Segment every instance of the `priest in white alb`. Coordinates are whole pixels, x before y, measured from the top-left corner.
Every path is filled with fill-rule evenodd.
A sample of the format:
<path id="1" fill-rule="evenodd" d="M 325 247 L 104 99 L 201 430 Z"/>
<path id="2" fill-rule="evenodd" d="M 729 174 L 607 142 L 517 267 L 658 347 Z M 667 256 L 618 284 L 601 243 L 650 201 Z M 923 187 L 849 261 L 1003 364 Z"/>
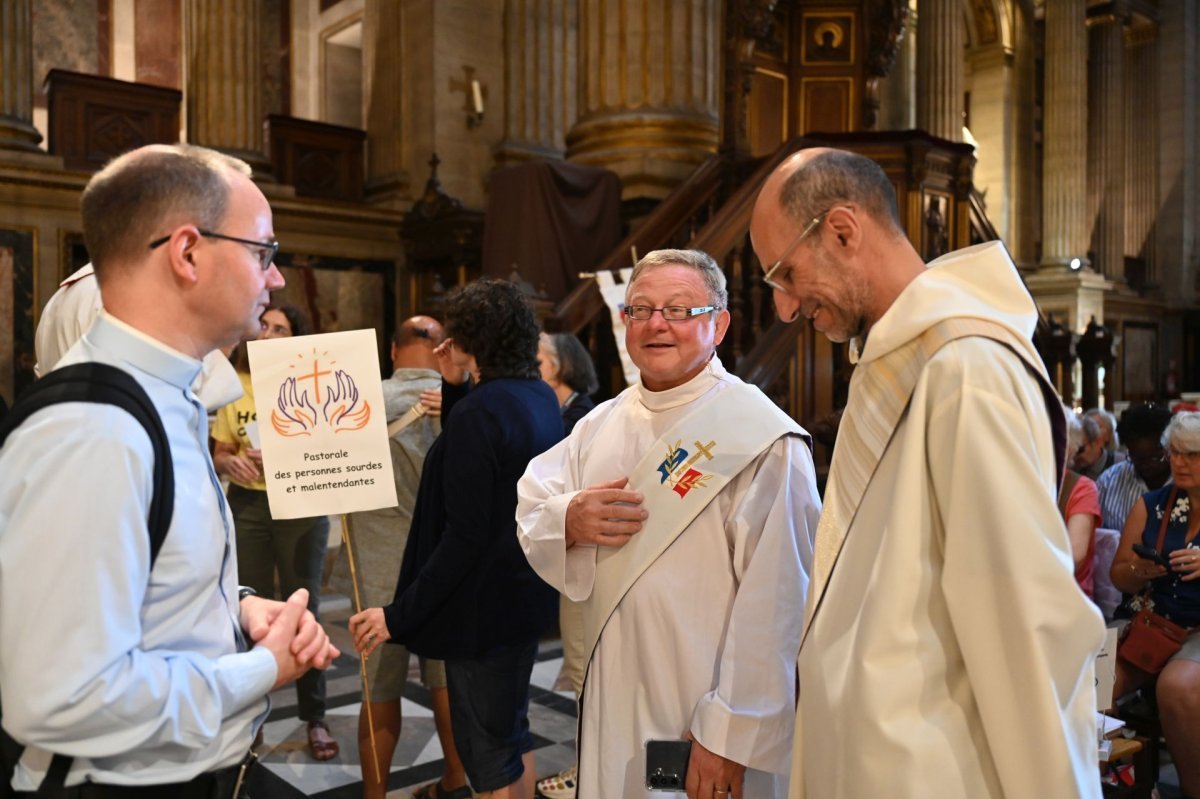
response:
<path id="1" fill-rule="evenodd" d="M 626 345 L 641 380 L 584 417 L 566 440 L 533 460 L 518 486 L 518 536 L 533 568 L 570 599 L 583 602 L 588 663 L 581 702 L 577 799 L 625 799 L 663 794 L 647 789 L 646 741 L 692 741 L 684 784 L 691 799 L 783 796 L 786 791 L 796 696 L 795 666 L 815 528 L 820 509 L 807 434 L 756 388 L 729 374 L 714 353 L 729 324 L 724 274 L 708 255 L 694 251 L 664 250 L 645 255 L 633 272 L 625 298 Z"/>

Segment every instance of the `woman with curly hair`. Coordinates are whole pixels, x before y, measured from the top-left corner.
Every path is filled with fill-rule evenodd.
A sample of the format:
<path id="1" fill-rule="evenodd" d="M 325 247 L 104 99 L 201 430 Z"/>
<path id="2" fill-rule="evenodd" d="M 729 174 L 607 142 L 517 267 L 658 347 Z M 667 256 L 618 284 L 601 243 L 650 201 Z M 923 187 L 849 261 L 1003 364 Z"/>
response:
<path id="1" fill-rule="evenodd" d="M 516 484 L 531 459 L 562 439 L 563 427 L 557 397 L 540 378 L 537 356 L 538 328 L 530 308 L 515 284 L 482 279 L 451 294 L 444 309 L 447 340 L 438 348 L 443 374 L 443 431 L 427 454 L 395 598 L 388 607 L 367 609 L 349 619 L 357 650 L 366 657 L 385 641 L 396 640 L 420 655 L 445 660 L 454 739 L 474 791 L 484 797 L 532 797 L 535 777 L 528 717 L 529 681 L 540 635 L 554 622 L 557 595 L 529 566 L 515 535 Z M 465 372 L 472 378 L 473 389 L 464 392 Z"/>

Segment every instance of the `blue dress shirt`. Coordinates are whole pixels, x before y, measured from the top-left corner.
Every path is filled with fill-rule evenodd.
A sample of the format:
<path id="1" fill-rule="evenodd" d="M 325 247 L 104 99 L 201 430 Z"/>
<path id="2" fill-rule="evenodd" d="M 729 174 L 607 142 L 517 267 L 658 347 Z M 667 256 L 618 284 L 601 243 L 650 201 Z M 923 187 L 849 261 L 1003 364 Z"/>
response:
<path id="1" fill-rule="evenodd" d="M 266 648 L 240 652 L 237 568 L 232 527 L 209 454 L 206 411 L 189 388 L 201 364 L 104 313 L 59 364 L 100 360 L 127 370 L 149 394 L 162 418 L 174 461 L 175 501 L 171 527 L 152 570 L 146 517 L 153 486 L 153 451 L 148 435 L 133 417 L 113 406 L 68 402 L 39 411 L 11 434 L 0 454 L 0 683 L 4 728 L 27 748 L 12 782 L 17 790 L 32 790 L 41 781 L 53 751 L 75 757 L 67 782 L 148 785 L 185 781 L 200 773 L 235 764 L 246 752 L 269 706 L 265 697 L 276 677 L 275 659 Z"/>

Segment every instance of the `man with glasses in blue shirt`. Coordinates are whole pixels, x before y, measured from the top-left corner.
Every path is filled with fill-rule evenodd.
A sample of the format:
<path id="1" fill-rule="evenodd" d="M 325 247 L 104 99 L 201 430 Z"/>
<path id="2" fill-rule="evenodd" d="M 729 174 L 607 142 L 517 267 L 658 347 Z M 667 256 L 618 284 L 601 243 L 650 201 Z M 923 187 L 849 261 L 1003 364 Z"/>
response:
<path id="1" fill-rule="evenodd" d="M 208 451 L 207 413 L 190 388 L 206 353 L 236 342 L 260 316 L 283 279 L 276 268 L 271 209 L 243 162 L 202 147 L 155 144 L 118 157 L 92 178 L 81 199 L 84 233 L 105 309 L 58 366 L 91 361 L 114 365 L 132 376 L 150 398 L 164 426 L 174 471 L 172 522 L 153 564 L 146 516 L 153 492 L 154 450 L 142 425 L 117 406 L 67 401 L 41 410 L 12 432 L 0 453 L 0 684 L 5 730 L 25 748 L 11 783 L 18 792 L 33 792 L 43 782 L 53 754 L 71 759 L 65 780 L 67 795 L 81 799 L 155 795 L 228 799 L 236 794 L 252 739 L 268 713 L 267 693 L 314 667 L 325 668 L 338 653 L 307 609 L 304 590 L 283 602 L 267 601 L 238 586 L 233 526 Z"/>
<path id="2" fill-rule="evenodd" d="M 753 212 L 750 235 L 782 320 L 805 319 L 834 342 L 848 342 L 854 371 L 826 487 L 798 664 L 800 692 L 791 794 L 794 799 L 857 799 L 874 796 L 978 799 L 1023 796 L 1098 798 L 1093 662 L 1103 640 L 1103 619 L 1074 582 L 1068 537 L 1054 498 L 1064 467 L 1051 430 L 1063 413 L 1030 340 L 1038 312 L 1001 243 L 994 242 L 950 253 L 926 266 L 901 227 L 893 185 L 876 162 L 854 153 L 815 147 L 793 154 L 766 180 Z"/>

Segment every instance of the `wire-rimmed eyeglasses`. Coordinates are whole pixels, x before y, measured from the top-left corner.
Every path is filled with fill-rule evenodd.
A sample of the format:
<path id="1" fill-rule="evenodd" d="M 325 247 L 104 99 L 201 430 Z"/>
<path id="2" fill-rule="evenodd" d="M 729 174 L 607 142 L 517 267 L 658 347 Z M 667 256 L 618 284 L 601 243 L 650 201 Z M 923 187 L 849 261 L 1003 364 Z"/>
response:
<path id="1" fill-rule="evenodd" d="M 240 238 L 201 229 L 197 229 L 198 233 L 204 237 L 230 241 L 258 249 L 258 258 L 263 271 L 268 271 L 279 251 L 280 243 L 275 240 L 265 242 Z M 170 234 L 150 242 L 149 248 L 152 250 L 162 245 L 170 239 Z"/>
<path id="2" fill-rule="evenodd" d="M 818 228 L 831 209 L 827 209 L 813 218 L 785 250 L 778 260 L 765 271 L 762 278 L 764 283 L 771 288 L 786 294 L 790 292 L 790 288 L 775 279 L 775 275 L 783 266 L 786 260 L 795 250 L 803 240 Z"/>

